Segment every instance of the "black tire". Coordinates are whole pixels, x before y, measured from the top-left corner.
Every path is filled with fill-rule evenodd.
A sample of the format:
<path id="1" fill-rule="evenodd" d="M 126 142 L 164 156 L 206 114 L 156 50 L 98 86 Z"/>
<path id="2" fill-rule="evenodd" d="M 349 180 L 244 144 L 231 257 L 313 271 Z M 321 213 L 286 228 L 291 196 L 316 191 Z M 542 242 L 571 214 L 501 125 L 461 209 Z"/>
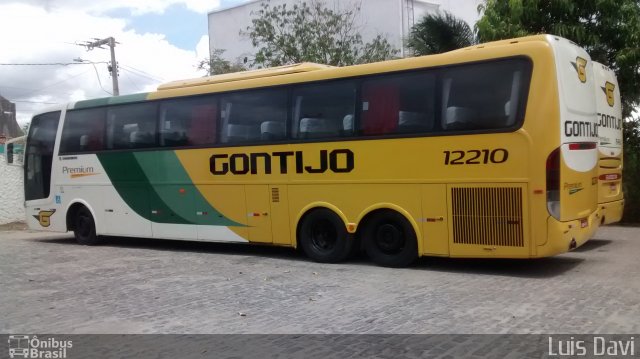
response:
<path id="1" fill-rule="evenodd" d="M 406 218 L 397 212 L 389 211 L 382 211 L 373 214 L 366 222 L 362 237 L 366 253 L 372 261 L 381 266 L 390 267 L 405 267 L 411 265 L 418 257 L 417 241 L 415 232 L 413 228 Z"/>
<path id="2" fill-rule="evenodd" d="M 329 209 L 321 208 L 312 211 L 303 217 L 299 229 L 299 242 L 306 255 L 314 261 L 325 263 L 334 263 L 342 261 L 350 254 L 353 241 L 351 237 L 346 230 L 344 223 L 339 216 Z"/>
<path id="3" fill-rule="evenodd" d="M 100 238 L 96 234 L 95 222 L 93 217 L 89 209 L 83 206 L 77 210 L 74 220 L 74 233 L 76 241 L 80 244 L 85 245 L 96 245 L 101 242 Z"/>

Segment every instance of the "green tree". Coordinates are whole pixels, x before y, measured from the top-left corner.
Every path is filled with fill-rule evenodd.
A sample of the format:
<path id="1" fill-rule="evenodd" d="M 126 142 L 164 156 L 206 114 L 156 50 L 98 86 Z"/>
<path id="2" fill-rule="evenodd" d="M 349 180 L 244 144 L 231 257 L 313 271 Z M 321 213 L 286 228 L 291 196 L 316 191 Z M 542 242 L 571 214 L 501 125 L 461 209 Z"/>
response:
<path id="1" fill-rule="evenodd" d="M 623 108 L 623 117 L 628 118 L 634 108 L 640 104 L 640 0 L 513 0 L 508 1 L 496 0 L 488 0 L 478 8 L 483 14 L 476 26 L 479 39 L 483 42 L 523 36 L 540 33 L 547 33 L 562 36 L 575 42 L 587 50 L 593 60 L 607 65 L 616 72 L 622 96 Z"/>
<path id="2" fill-rule="evenodd" d="M 252 64 L 261 67 L 269 67 L 304 62 L 315 62 L 337 66 L 341 66 L 386 60 L 392 58 L 398 53 L 383 36 L 379 35 L 369 42 L 365 43 L 358 31 L 357 18 L 361 8 L 355 7 L 336 10 L 325 7 L 321 2 L 313 0 L 308 3 L 302 2 L 289 6 L 285 4 L 272 5 L 267 1 L 263 3 L 260 10 L 252 13 L 252 25 L 240 33 L 248 37 L 257 51 Z"/>
<path id="3" fill-rule="evenodd" d="M 624 154 L 623 187 L 625 198 L 625 204 L 623 220 L 626 222 L 636 223 L 640 223 L 640 191 L 637 186 L 640 182 L 640 117 L 636 119 L 624 122 Z"/>
<path id="4" fill-rule="evenodd" d="M 214 49 L 211 53 L 210 57 L 201 61 L 197 66 L 198 70 L 205 70 L 207 73 L 207 75 L 214 75 L 231 73 L 243 71 L 248 70 L 244 63 L 240 61 L 233 62 L 223 59 L 222 54 L 227 50 L 219 49 Z"/>
<path id="5" fill-rule="evenodd" d="M 428 14 L 412 27 L 410 34 L 406 42 L 407 46 L 413 51 L 415 55 L 427 55 L 441 53 L 473 45 L 477 42 L 474 33 L 470 26 L 463 20 L 447 12 L 439 14 Z"/>

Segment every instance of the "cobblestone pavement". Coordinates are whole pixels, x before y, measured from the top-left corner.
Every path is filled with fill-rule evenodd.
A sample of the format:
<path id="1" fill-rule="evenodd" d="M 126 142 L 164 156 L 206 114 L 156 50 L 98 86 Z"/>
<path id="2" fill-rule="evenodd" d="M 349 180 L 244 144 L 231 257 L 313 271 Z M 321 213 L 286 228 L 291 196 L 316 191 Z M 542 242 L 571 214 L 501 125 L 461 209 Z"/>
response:
<path id="1" fill-rule="evenodd" d="M 640 326 L 640 228 L 608 227 L 600 230 L 593 239 L 574 252 L 542 260 L 478 260 L 431 258 L 421 259 L 414 268 L 392 269 L 377 267 L 362 258 L 336 265 L 313 263 L 290 249 L 237 245 L 117 238 L 111 238 L 104 246 L 90 247 L 76 245 L 70 235 L 54 235 L 7 229 L 0 231 L 0 333 L 443 333 L 639 333 Z"/>

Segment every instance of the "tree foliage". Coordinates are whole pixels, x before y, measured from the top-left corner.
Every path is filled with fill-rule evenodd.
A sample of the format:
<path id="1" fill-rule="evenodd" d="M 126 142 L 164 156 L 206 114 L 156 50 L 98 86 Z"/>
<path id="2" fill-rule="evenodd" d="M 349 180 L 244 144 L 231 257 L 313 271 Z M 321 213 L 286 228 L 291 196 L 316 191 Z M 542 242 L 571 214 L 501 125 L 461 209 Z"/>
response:
<path id="1" fill-rule="evenodd" d="M 252 64 L 262 67 L 278 66 L 309 61 L 337 66 L 341 66 L 379 61 L 390 59 L 398 53 L 383 36 L 379 35 L 369 42 L 364 43 L 357 24 L 357 17 L 361 8 L 355 7 L 336 10 L 325 7 L 321 2 L 313 0 L 308 3 L 302 2 L 290 6 L 286 4 L 272 5 L 267 1 L 263 3 L 260 10 L 252 13 L 252 24 L 242 34 L 248 37 L 257 51 Z"/>
<path id="2" fill-rule="evenodd" d="M 640 0 L 512 0 L 508 1 L 496 0 L 489 0 L 478 8 L 484 14 L 476 25 L 479 39 L 483 42 L 516 37 L 539 33 L 547 33 L 562 36 L 575 42 L 587 50 L 593 60 L 607 65 L 616 72 L 622 96 L 623 108 L 623 117 L 628 118 L 634 108 L 640 105 Z"/>
<path id="3" fill-rule="evenodd" d="M 429 14 L 425 16 L 417 23 L 412 28 L 406 43 L 409 48 L 413 51 L 415 55 L 427 55 L 445 52 L 473 45 L 476 41 L 475 34 L 469 25 L 463 20 L 447 12 L 435 14 Z"/>
<path id="4" fill-rule="evenodd" d="M 240 61 L 232 62 L 224 59 L 222 56 L 225 50 L 221 49 L 213 49 L 209 58 L 199 61 L 201 62 L 197 65 L 198 70 L 205 70 L 207 73 L 207 75 L 214 75 L 238 72 L 248 70 L 244 63 Z"/>
<path id="5" fill-rule="evenodd" d="M 624 155 L 623 186 L 625 198 L 625 205 L 623 221 L 634 223 L 640 223 L 640 189 L 637 187 L 640 182 L 640 118 L 624 122 Z"/>

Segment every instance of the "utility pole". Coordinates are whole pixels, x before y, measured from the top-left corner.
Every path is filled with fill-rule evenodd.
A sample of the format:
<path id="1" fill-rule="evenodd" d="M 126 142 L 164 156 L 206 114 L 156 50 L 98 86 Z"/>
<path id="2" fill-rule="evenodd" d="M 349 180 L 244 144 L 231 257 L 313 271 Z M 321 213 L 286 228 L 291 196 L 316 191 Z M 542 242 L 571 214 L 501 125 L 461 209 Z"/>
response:
<path id="1" fill-rule="evenodd" d="M 113 37 L 109 37 L 104 39 L 93 39 L 97 41 L 91 42 L 87 42 L 82 45 L 87 47 L 87 51 L 91 50 L 95 48 L 104 48 L 101 46 L 106 45 L 110 47 L 111 59 L 111 63 L 109 67 L 109 70 L 111 74 L 112 80 L 113 96 L 119 96 L 118 73 L 118 67 L 115 56 L 115 48 L 116 42 Z"/>

